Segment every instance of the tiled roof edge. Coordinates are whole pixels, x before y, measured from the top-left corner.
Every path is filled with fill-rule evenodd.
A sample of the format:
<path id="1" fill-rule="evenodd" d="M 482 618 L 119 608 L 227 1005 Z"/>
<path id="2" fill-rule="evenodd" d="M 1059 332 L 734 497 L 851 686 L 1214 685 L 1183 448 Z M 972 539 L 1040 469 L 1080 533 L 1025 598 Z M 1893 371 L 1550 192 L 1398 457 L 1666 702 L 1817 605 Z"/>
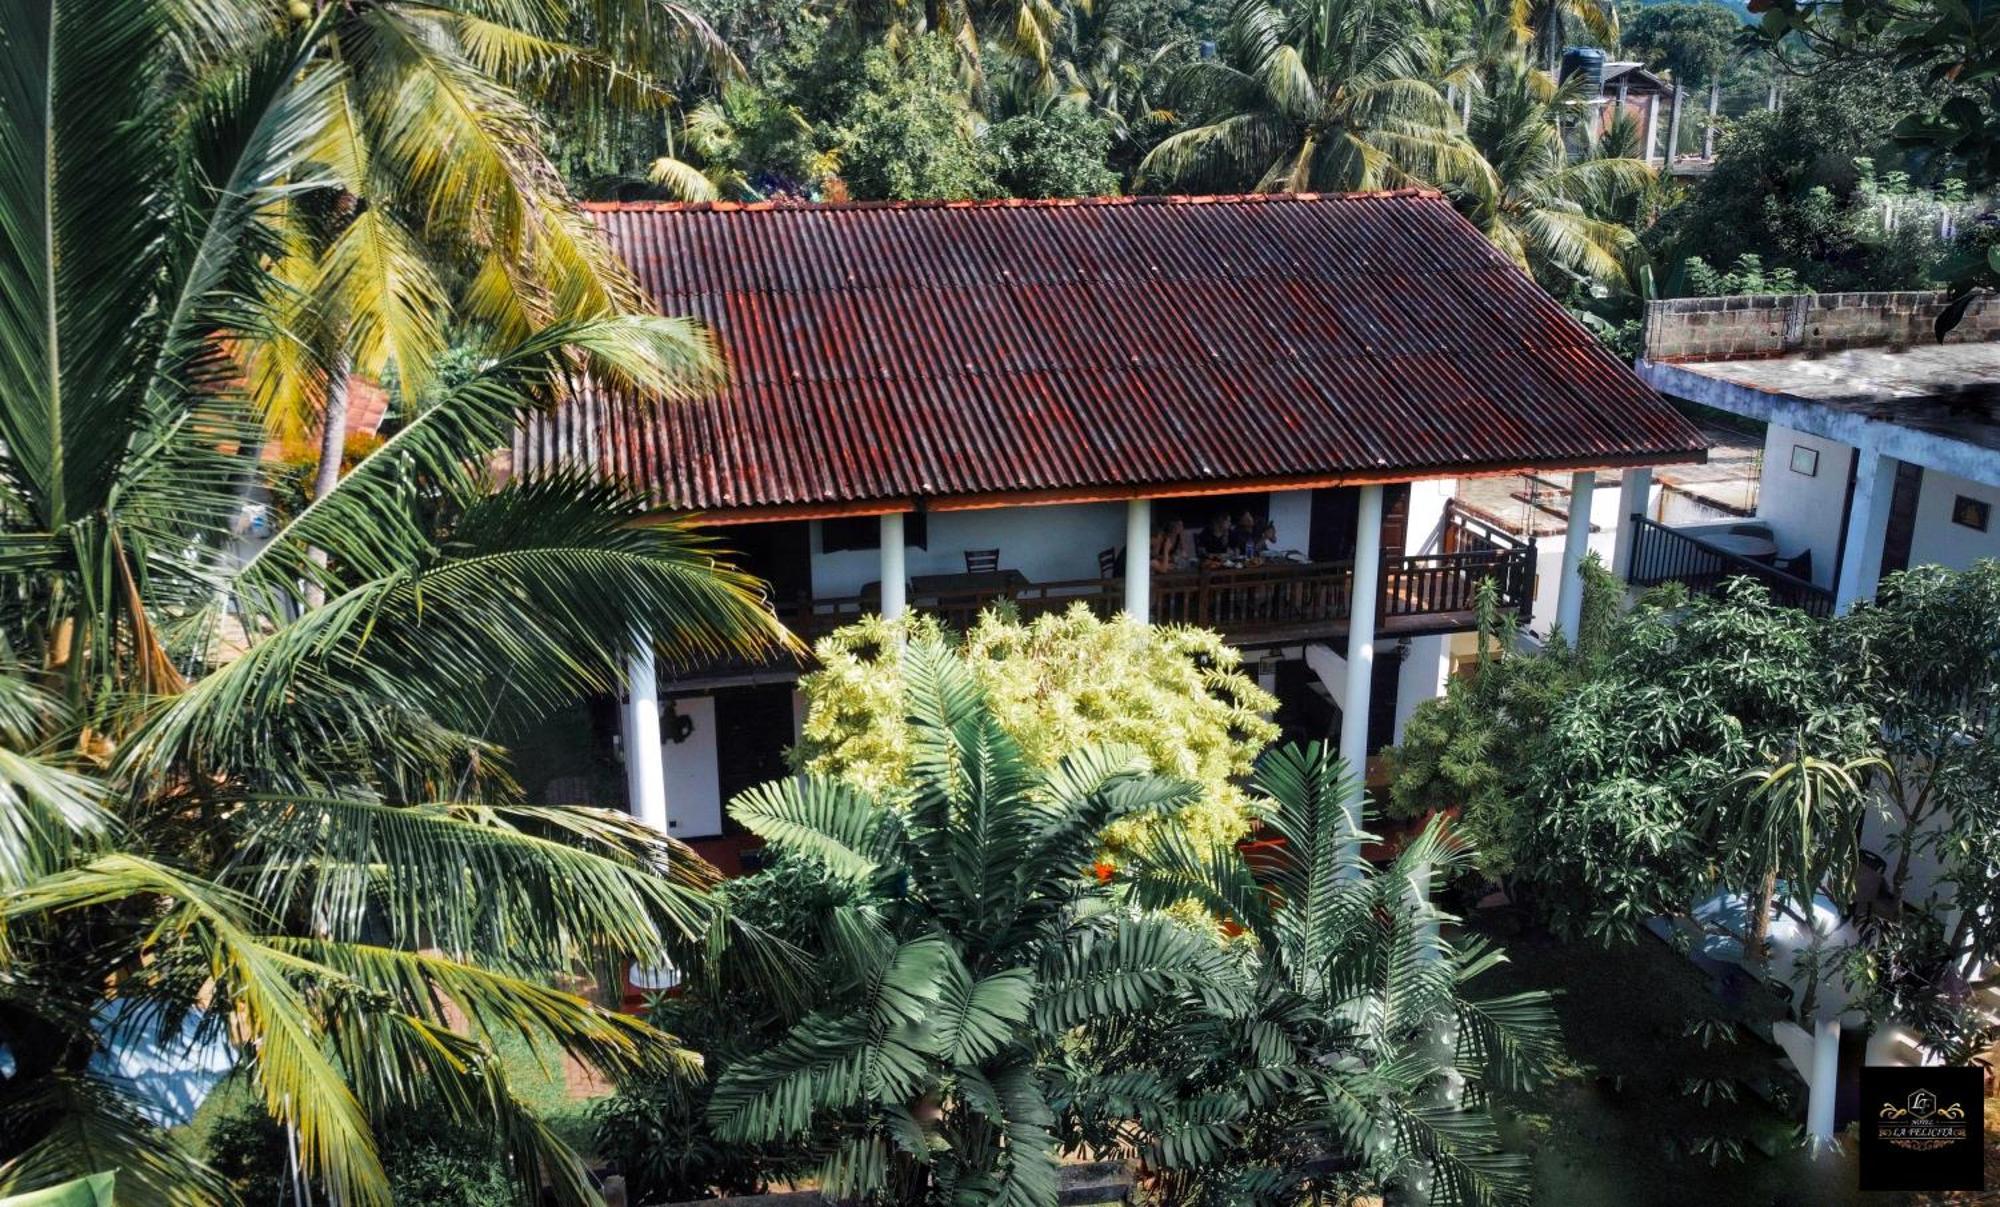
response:
<path id="1" fill-rule="evenodd" d="M 643 201 L 582 203 L 585 211 L 598 213 L 819 211 L 1048 208 L 1053 209 L 1115 206 L 1192 205 L 1334 201 L 1358 201 L 1411 198 L 1439 200 L 1443 193 L 1430 188 L 1412 187 L 1398 189 L 1336 193 L 1285 192 L 1273 193 L 1130 195 L 1072 198 L 810 202 L 789 198 L 752 202 L 711 201 L 693 202 Z"/>

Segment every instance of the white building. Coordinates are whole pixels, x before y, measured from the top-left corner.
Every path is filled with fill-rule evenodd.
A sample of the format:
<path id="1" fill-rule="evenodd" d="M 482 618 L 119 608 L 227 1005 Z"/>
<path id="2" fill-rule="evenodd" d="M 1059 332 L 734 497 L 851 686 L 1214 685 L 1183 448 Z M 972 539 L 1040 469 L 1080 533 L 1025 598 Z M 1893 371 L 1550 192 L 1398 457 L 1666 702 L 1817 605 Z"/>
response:
<path id="1" fill-rule="evenodd" d="M 1909 292 L 1682 299 L 1648 304 L 1640 376 L 1668 395 L 1766 424 L 1756 516 L 1718 523 L 1664 525 L 1624 508 L 1631 538 L 1622 572 L 1636 586 L 1675 580 L 1706 590 L 1740 574 L 1760 579 L 1781 599 L 1825 615 L 1873 598 L 1884 575 L 1928 563 L 1957 569 L 2000 554 L 2000 411 L 2000 306 L 1978 299 L 1941 341 L 1935 327 L 1948 302 L 1944 294 Z M 1865 1058 L 1862 1042 L 1842 1026 L 1862 1021 L 1838 982 L 1823 989 L 1818 1017 L 1778 1025 L 1775 1036 L 1811 1086 L 1807 1128 L 1814 1136 L 1830 1139 L 1837 1125 L 1835 1085 Z M 1916 1052 L 1907 1028 L 1886 1027 L 1867 1038 L 1867 1063 L 1903 1063 Z M 1822 932 L 1837 943 L 1844 923 L 1831 909 L 1814 913 Z"/>
<path id="2" fill-rule="evenodd" d="M 1763 579 L 1780 595 L 1817 610 L 1842 610 L 1873 595 L 1881 576 L 1924 563 L 1959 568 L 2000 553 L 2000 375 L 2000 308 L 1992 299 L 1976 300 L 1942 343 L 1933 332 L 1947 299 L 1939 293 L 1874 293 L 1686 299 L 1649 303 L 1639 375 L 1667 395 L 1763 422 L 1767 427 L 1757 511 L 1753 521 L 1675 527 L 1643 524 L 1627 574 L 1636 584 L 1678 578 L 1700 587 L 1743 572 Z"/>

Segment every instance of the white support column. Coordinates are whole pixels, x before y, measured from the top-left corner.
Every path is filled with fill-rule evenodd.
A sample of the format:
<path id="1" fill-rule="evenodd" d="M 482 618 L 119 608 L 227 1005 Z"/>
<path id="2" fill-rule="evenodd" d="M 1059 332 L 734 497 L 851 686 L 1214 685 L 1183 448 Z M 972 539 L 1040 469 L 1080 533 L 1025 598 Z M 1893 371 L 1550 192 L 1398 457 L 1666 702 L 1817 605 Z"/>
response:
<path id="1" fill-rule="evenodd" d="M 880 560 L 880 615 L 885 619 L 893 620 L 902 616 L 906 610 L 905 530 L 903 513 L 884 513 L 880 518 L 879 556 Z"/>
<path id="2" fill-rule="evenodd" d="M 1150 622 L 1150 592 L 1151 508 L 1149 498 L 1134 498 L 1128 501 L 1126 524 L 1125 557 L 1124 609 L 1128 616 L 1142 624 Z"/>
<path id="3" fill-rule="evenodd" d="M 1652 471 L 1650 467 L 1629 467 L 1622 473 L 1611 573 L 1621 584 L 1626 581 L 1636 537 L 1634 517 L 1647 517 L 1649 512 Z"/>
<path id="4" fill-rule="evenodd" d="M 1399 745 L 1403 742 L 1406 726 L 1417 707 L 1425 701 L 1441 697 L 1445 692 L 1449 677 L 1450 659 L 1450 637 L 1446 635 L 1429 635 L 1412 638 L 1405 658 L 1399 670 L 1397 703 L 1392 741 Z"/>
<path id="5" fill-rule="evenodd" d="M 627 699 L 621 723 L 628 785 L 628 808 L 635 818 L 665 835 L 668 825 L 664 761 L 660 723 L 657 671 L 652 641 L 646 639 L 627 661 Z"/>
<path id="6" fill-rule="evenodd" d="M 1341 710 L 1340 754 L 1356 780 L 1365 779 L 1381 550 L 1383 487 L 1371 484 L 1360 489 L 1349 612 L 1349 630 L 1346 673 Z M 1361 799 L 1359 794 L 1349 802 L 1349 818 L 1357 830 L 1361 824 Z"/>
<path id="7" fill-rule="evenodd" d="M 1807 1131 L 1809 1140 L 1816 1149 L 1831 1143 L 1834 1139 L 1841 1025 L 1837 1016 L 1818 1020 L 1814 1030 L 1807 1116 Z"/>
<path id="8" fill-rule="evenodd" d="M 1650 166 L 1656 163 L 1656 154 L 1660 95 L 1656 92 L 1648 96 L 1643 139 L 1644 150 L 1643 161 Z"/>
<path id="9" fill-rule="evenodd" d="M 1682 122 L 1684 93 L 1682 89 L 1676 81 L 1671 96 L 1671 104 L 1665 162 L 1670 173 L 1678 157 L 1680 130 Z"/>
<path id="10" fill-rule="evenodd" d="M 1721 88 L 1719 76 L 1710 82 L 1706 115 L 1704 126 L 1702 156 L 1704 160 L 1713 160 L 1717 130 Z"/>
<path id="11" fill-rule="evenodd" d="M 1888 509 L 1896 470 L 1896 461 L 1865 445 L 1855 449 L 1854 488 L 1847 524 L 1842 540 L 1838 579 L 1835 585 L 1835 608 L 1844 614 L 1856 603 L 1872 599 L 1879 578 Z"/>
<path id="12" fill-rule="evenodd" d="M 1556 622 L 1571 645 L 1576 642 L 1581 613 L 1583 591 L 1579 568 L 1587 550 L 1592 506 L 1595 490 L 1595 472 L 1579 471 L 1572 475 L 1566 533 L 1562 556 Z"/>

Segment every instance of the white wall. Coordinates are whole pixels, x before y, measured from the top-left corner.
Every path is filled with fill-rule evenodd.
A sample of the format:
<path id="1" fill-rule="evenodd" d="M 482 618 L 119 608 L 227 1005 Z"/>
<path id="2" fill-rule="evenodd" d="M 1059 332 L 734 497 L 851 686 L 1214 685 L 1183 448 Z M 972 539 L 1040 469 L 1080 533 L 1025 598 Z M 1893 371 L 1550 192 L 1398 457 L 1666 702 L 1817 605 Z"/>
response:
<path id="1" fill-rule="evenodd" d="M 673 710 L 680 716 L 693 719 L 694 727 L 685 742 L 672 741 L 669 717 L 662 717 L 665 790 L 669 835 L 682 840 L 718 836 L 722 831 L 722 809 L 719 789 L 716 717 L 712 696 L 689 696 L 672 698 Z"/>
<path id="2" fill-rule="evenodd" d="M 1812 552 L 1812 581 L 1817 585 L 1831 590 L 1845 506 L 1847 481 L 1853 454 L 1851 446 L 1772 424 L 1767 432 L 1757 517 L 1772 526 L 1780 557 L 1790 559 L 1809 547 Z M 1816 476 L 1806 476 L 1791 469 L 1792 450 L 1798 444 L 1819 452 Z"/>
<path id="3" fill-rule="evenodd" d="M 1981 558 L 2000 558 L 2000 488 L 1937 471 L 1927 470 L 1923 477 L 1915 521 L 1910 560 L 1911 567 L 1931 563 L 1962 570 Z M 1988 502 L 1992 517 L 1985 532 L 1951 522 L 1951 510 L 1958 495 Z"/>
<path id="4" fill-rule="evenodd" d="M 964 572 L 964 550 L 999 547 L 1001 567 L 1019 569 L 1029 580 L 1038 582 L 1096 578 L 1098 574 L 1097 554 L 1101 549 L 1124 545 L 1126 506 L 1121 502 L 929 512 L 927 549 L 907 548 L 906 571 L 910 576 Z M 821 523 L 812 522 L 812 585 L 816 597 L 857 596 L 865 585 L 881 578 L 878 549 L 823 553 Z"/>
<path id="5" fill-rule="evenodd" d="M 1440 524 L 1446 503 L 1456 494 L 1456 478 L 1411 482 L 1405 548 L 1412 555 L 1436 551 Z"/>
<path id="6" fill-rule="evenodd" d="M 1311 490 L 1294 490 L 1269 492 L 1267 504 L 1267 519 L 1276 526 L 1278 548 L 1282 550 L 1296 550 L 1302 554 L 1310 548 L 1311 514 Z"/>

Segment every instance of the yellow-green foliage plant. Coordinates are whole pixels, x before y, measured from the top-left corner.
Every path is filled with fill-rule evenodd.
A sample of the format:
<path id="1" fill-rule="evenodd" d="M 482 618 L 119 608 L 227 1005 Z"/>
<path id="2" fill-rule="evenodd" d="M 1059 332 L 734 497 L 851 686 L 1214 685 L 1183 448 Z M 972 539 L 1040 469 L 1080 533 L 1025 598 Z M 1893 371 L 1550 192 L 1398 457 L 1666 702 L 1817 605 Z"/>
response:
<path id="1" fill-rule="evenodd" d="M 1143 625 L 1123 616 L 1105 621 L 1080 604 L 1026 621 L 1009 609 L 989 609 L 961 636 L 954 637 L 933 617 L 912 615 L 892 622 L 869 616 L 818 641 L 815 652 L 822 668 L 802 681 L 809 709 L 792 762 L 799 771 L 837 777 L 871 793 L 891 798 L 908 777 L 910 734 L 898 643 L 944 637 L 971 668 L 1006 730 L 1038 768 L 1053 768 L 1065 757 L 1094 745 L 1125 745 L 1142 753 L 1149 770 L 1199 783 L 1200 799 L 1176 812 L 1175 824 L 1199 844 L 1233 841 L 1246 834 L 1257 809 L 1241 782 L 1279 731 L 1270 718 L 1278 703 L 1244 670 L 1240 653 L 1211 631 L 1187 627 Z M 1112 822 L 1102 837 L 1110 856 L 1143 841 L 1157 819 Z"/>

